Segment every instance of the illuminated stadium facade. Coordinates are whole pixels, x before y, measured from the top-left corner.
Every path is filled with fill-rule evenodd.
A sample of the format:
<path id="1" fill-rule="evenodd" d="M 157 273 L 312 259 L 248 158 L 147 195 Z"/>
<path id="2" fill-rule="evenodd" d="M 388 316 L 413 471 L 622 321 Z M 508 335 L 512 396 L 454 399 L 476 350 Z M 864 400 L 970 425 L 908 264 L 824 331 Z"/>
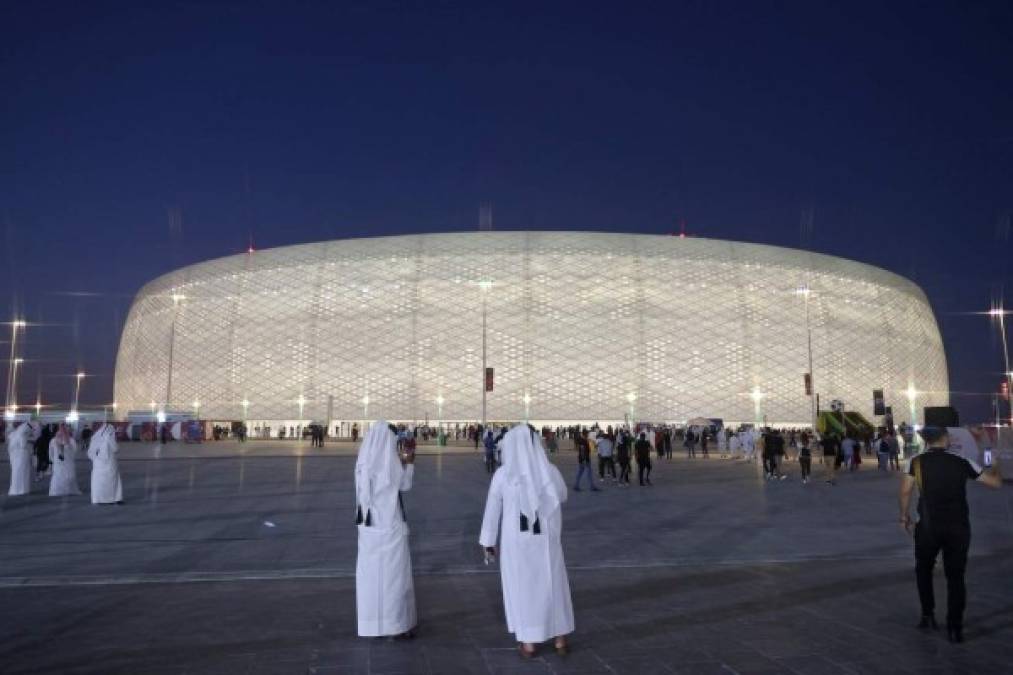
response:
<path id="1" fill-rule="evenodd" d="M 565 232 L 470 232 L 341 240 L 284 247 L 207 261 L 158 277 L 139 291 L 124 327 L 116 365 L 115 394 L 119 410 L 191 411 L 206 419 L 335 421 L 376 419 L 463 422 L 482 418 L 483 336 L 495 386 L 488 394 L 488 420 L 547 422 L 685 421 L 698 415 L 736 422 L 807 425 L 813 417 L 804 386 L 811 337 L 814 384 L 824 409 L 835 399 L 873 420 L 873 389 L 882 389 L 898 423 L 926 405 L 947 405 L 948 376 L 945 355 L 934 314 L 918 286 L 888 271 L 850 260 L 784 248 L 717 240 L 647 235 Z"/>

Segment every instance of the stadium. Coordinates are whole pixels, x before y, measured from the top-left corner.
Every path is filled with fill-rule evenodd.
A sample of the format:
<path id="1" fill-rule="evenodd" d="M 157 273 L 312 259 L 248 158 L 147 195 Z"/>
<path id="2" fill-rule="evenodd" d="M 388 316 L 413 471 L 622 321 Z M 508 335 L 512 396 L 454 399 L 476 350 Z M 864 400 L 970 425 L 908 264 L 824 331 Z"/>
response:
<path id="1" fill-rule="evenodd" d="M 924 405 L 948 405 L 948 378 L 945 354 L 935 317 L 921 288 L 894 273 L 852 260 L 786 248 L 701 238 L 580 232 L 480 232 L 335 240 L 263 250 L 194 264 L 157 278 L 138 291 L 123 330 L 116 363 L 115 395 L 119 411 L 188 411 L 204 419 L 322 423 L 382 418 L 411 422 L 469 422 L 483 419 L 484 366 L 492 369 L 486 419 L 550 424 L 637 421 L 682 423 L 698 416 L 738 422 L 808 426 L 814 406 L 804 383 L 811 359 L 812 389 L 825 409 L 835 400 L 873 420 L 873 390 L 880 389 L 897 422 L 910 421 Z"/>

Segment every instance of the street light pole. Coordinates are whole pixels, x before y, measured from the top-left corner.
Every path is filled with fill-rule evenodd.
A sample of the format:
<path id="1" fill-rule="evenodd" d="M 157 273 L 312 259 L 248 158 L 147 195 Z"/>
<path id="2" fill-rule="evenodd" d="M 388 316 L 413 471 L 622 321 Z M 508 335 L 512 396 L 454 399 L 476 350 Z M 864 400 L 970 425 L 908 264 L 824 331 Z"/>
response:
<path id="1" fill-rule="evenodd" d="M 9 409 L 11 416 L 16 415 L 17 405 L 16 397 L 17 369 L 24 360 L 21 358 L 14 358 L 12 363 L 12 383 L 11 387 L 12 391 L 10 401 Z"/>
<path id="2" fill-rule="evenodd" d="M 998 312 L 1000 330 L 1002 341 L 1006 378 L 1009 391 L 1013 392 L 1013 370 L 1011 370 L 1008 346 L 1004 320 L 1005 311 L 1001 305 Z M 1013 426 L 1013 393 L 1011 393 L 1009 398 L 1010 414 L 1010 425 Z"/>
<path id="3" fill-rule="evenodd" d="M 482 295 L 482 369 L 481 373 L 482 389 L 482 429 L 484 430 L 487 425 L 487 383 L 486 379 L 487 375 L 487 300 L 488 292 L 492 284 L 492 281 L 480 281 L 479 285 Z"/>
<path id="4" fill-rule="evenodd" d="M 72 412 L 76 415 L 78 411 L 79 401 L 79 396 L 81 387 L 81 383 L 83 379 L 86 375 L 82 372 L 78 372 L 76 376 L 76 384 L 75 389 L 74 402 Z"/>
<path id="5" fill-rule="evenodd" d="M 483 431 L 486 427 L 487 421 L 487 316 L 487 295 L 486 290 L 483 286 L 482 297 L 482 369 L 481 375 L 482 383 L 482 425 Z"/>
<path id="6" fill-rule="evenodd" d="M 809 382 L 809 390 L 808 395 L 810 399 L 811 417 L 812 430 L 815 435 L 817 424 L 816 401 L 815 396 L 815 384 L 813 370 L 812 332 L 810 320 L 810 316 L 809 299 L 812 292 L 808 284 L 807 284 L 798 289 L 797 293 L 803 296 L 804 300 L 805 318 L 805 324 L 807 335 L 808 368 Z"/>
<path id="7" fill-rule="evenodd" d="M 171 397 L 173 370 L 174 352 L 174 345 L 179 303 L 186 299 L 185 295 L 173 292 L 171 296 L 173 303 L 173 314 L 170 329 L 168 361 L 169 359 L 166 394 L 164 407 L 166 411 L 171 409 Z"/>
<path id="8" fill-rule="evenodd" d="M 24 321 L 15 319 L 11 323 L 11 343 L 6 394 L 5 402 L 6 410 L 6 416 L 12 418 L 16 411 L 16 369 L 19 361 L 16 358 L 16 354 L 17 332 L 19 328 L 23 328 L 27 325 Z"/>
<path id="9" fill-rule="evenodd" d="M 809 294 L 807 291 L 805 299 L 805 307 L 807 338 L 808 358 L 808 367 L 810 383 L 810 390 L 809 394 L 811 411 L 812 425 L 812 430 L 815 434 L 817 425 L 817 417 L 815 393 L 815 383 L 813 369 L 812 328 L 811 330 L 809 304 Z"/>

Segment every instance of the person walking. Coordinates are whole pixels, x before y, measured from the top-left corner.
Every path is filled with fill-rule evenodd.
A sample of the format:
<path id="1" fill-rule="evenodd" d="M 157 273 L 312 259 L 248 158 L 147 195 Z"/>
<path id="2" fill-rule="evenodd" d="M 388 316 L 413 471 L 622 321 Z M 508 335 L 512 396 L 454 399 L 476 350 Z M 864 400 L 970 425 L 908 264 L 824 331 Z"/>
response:
<path id="1" fill-rule="evenodd" d="M 826 466 L 826 482 L 831 485 L 836 485 L 836 472 L 839 461 L 840 444 L 836 436 L 832 433 L 828 433 L 821 439 L 821 443 L 823 452 L 823 460 Z"/>
<path id="2" fill-rule="evenodd" d="M 616 453 L 617 459 L 620 469 L 619 484 L 628 486 L 630 482 L 631 456 L 631 438 L 629 433 L 625 430 L 620 430 Z"/>
<path id="3" fill-rule="evenodd" d="M 840 448 L 840 469 L 848 471 L 855 471 L 856 446 L 857 444 L 855 439 L 851 433 L 846 433 L 844 438 L 841 443 Z"/>
<path id="4" fill-rule="evenodd" d="M 696 458 L 696 435 L 691 428 L 686 430 L 684 445 L 685 445 L 687 452 L 687 458 Z"/>
<path id="5" fill-rule="evenodd" d="M 967 480 L 979 481 L 991 488 L 1000 488 L 1003 480 L 997 463 L 987 472 L 974 462 L 948 452 L 949 438 L 946 427 L 926 426 L 919 432 L 927 447 L 926 451 L 912 458 L 901 484 L 899 497 L 900 523 L 910 534 L 913 529 L 916 564 L 916 577 L 922 615 L 917 627 L 921 629 L 937 629 L 932 576 L 936 558 L 942 552 L 944 572 L 947 583 L 947 637 L 952 642 L 963 643 L 963 617 L 966 604 L 965 571 L 971 536 L 966 488 Z M 910 514 L 910 500 L 916 486 L 919 492 L 917 511 L 919 517 L 916 524 Z"/>
<path id="6" fill-rule="evenodd" d="M 744 429 L 740 434 L 741 445 L 743 450 L 744 459 L 749 462 L 755 462 L 756 438 L 756 434 L 755 429 Z"/>
<path id="7" fill-rule="evenodd" d="M 886 441 L 888 448 L 888 464 L 890 470 L 900 470 L 899 461 L 900 445 L 895 433 L 892 429 L 887 431 Z"/>
<path id="8" fill-rule="evenodd" d="M 614 452 L 614 445 L 611 435 L 607 433 L 599 433 L 596 442 L 596 449 L 598 457 L 598 468 L 600 481 L 605 482 L 606 469 L 611 474 L 612 482 L 616 483 L 617 479 L 613 454 Z"/>
<path id="9" fill-rule="evenodd" d="M 808 484 L 811 473 L 811 452 L 809 435 L 804 432 L 798 438 L 798 459 L 802 484 Z"/>
<path id="10" fill-rule="evenodd" d="M 578 469 L 574 486 L 574 491 L 581 491 L 580 485 L 582 476 L 586 474 L 589 482 L 591 491 L 600 491 L 593 481 L 593 472 L 591 467 L 590 454 L 590 446 L 588 436 L 588 432 L 585 428 L 575 438 L 575 444 L 578 456 Z"/>
<path id="11" fill-rule="evenodd" d="M 764 479 L 769 480 L 774 479 L 776 470 L 775 445 L 773 438 L 774 434 L 770 429 L 765 429 L 762 435 L 763 442 L 762 445 L 761 458 L 763 467 Z"/>
<path id="12" fill-rule="evenodd" d="M 557 435 L 553 430 L 547 430 L 545 436 L 546 441 L 545 444 L 548 451 L 552 454 L 556 454 L 559 450 L 558 446 Z"/>
<path id="13" fill-rule="evenodd" d="M 879 435 L 878 432 L 873 441 L 873 446 L 876 452 L 878 469 L 882 471 L 888 471 L 889 451 L 889 446 L 886 440 L 886 434 Z"/>
<path id="14" fill-rule="evenodd" d="M 487 473 L 491 473 L 495 472 L 497 466 L 496 457 L 496 443 L 492 429 L 487 429 L 483 443 Z"/>
<path id="15" fill-rule="evenodd" d="M 741 445 L 740 438 L 741 434 L 733 433 L 729 430 L 728 446 L 729 452 L 729 457 L 733 460 L 738 459 L 738 456 L 741 449 Z"/>
<path id="16" fill-rule="evenodd" d="M 34 440 L 34 450 L 36 457 L 36 475 L 35 480 L 40 480 L 46 475 L 50 468 L 49 455 L 49 444 L 53 436 L 51 431 L 49 425 L 43 425 L 39 434 Z"/>
<path id="17" fill-rule="evenodd" d="M 641 432 L 639 438 L 634 445 L 634 452 L 638 466 L 639 484 L 642 486 L 647 485 L 651 485 L 650 476 L 652 467 L 651 460 L 651 449 L 650 444 L 647 440 L 645 432 Z"/>
<path id="18" fill-rule="evenodd" d="M 508 631 L 515 636 L 521 658 L 530 659 L 535 655 L 536 644 L 552 639 L 557 654 L 564 657 L 568 650 L 566 638 L 575 629 L 572 601 L 561 541 L 562 523 L 561 505 L 568 499 L 565 483 L 558 469 L 550 463 L 534 429 L 526 425 L 516 425 L 503 438 L 503 466 L 492 479 L 485 508 L 479 540 L 488 561 L 499 553 L 503 600 Z"/>

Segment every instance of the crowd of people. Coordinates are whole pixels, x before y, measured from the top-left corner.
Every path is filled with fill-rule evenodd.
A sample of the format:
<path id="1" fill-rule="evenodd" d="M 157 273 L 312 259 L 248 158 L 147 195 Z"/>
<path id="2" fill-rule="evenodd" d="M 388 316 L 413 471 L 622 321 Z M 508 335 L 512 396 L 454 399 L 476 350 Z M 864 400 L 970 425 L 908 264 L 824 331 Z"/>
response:
<path id="1" fill-rule="evenodd" d="M 560 507 L 568 495 L 564 479 L 549 457 L 546 442 L 556 434 L 521 424 L 509 429 L 485 429 L 481 436 L 487 471 L 493 472 L 479 539 L 487 565 L 499 559 L 503 599 L 508 631 L 515 636 L 521 657 L 532 658 L 539 643 L 550 640 L 559 654 L 568 653 L 566 637 L 574 629 L 574 614 L 561 543 L 562 515 Z M 417 621 L 408 538 L 407 517 L 401 493 L 412 488 L 415 446 L 403 443 L 404 430 L 380 422 L 370 429 L 359 451 L 356 467 L 357 521 L 359 536 L 356 583 L 359 636 L 414 638 Z M 948 584 L 947 637 L 954 642 L 963 642 L 962 624 L 966 600 L 963 580 L 970 535 L 964 483 L 976 479 L 994 488 L 1002 485 L 997 466 L 987 472 L 971 461 L 949 453 L 946 428 L 925 427 L 921 432 L 928 449 L 911 461 L 900 492 L 901 525 L 914 532 L 919 596 L 923 615 L 917 626 L 924 630 L 936 629 L 931 570 L 941 550 Z M 783 480 L 781 460 L 794 451 L 805 483 L 809 480 L 814 448 L 821 447 L 830 483 L 838 469 L 856 470 L 864 455 L 886 455 L 879 468 L 895 466 L 899 443 L 891 430 L 867 440 L 850 434 L 829 433 L 818 439 L 808 431 L 742 428 L 737 430 L 690 430 L 680 438 L 691 458 L 695 440 L 703 451 L 712 435 L 723 455 L 749 461 L 761 458 L 767 480 Z M 575 430 L 571 435 L 578 460 L 574 491 L 581 491 L 585 476 L 590 490 L 597 491 L 591 450 L 596 454 L 598 480 L 629 485 L 631 459 L 637 462 L 639 484 L 649 486 L 653 458 L 670 458 L 673 434 L 664 428 L 656 430 L 619 428 Z M 909 514 L 909 499 L 916 483 L 920 494 L 917 527 Z"/>
<path id="2" fill-rule="evenodd" d="M 477 444 L 482 443 L 486 470 L 492 475 L 478 542 L 488 563 L 499 562 L 507 629 L 516 636 L 520 656 L 531 659 L 538 644 L 551 639 L 558 654 L 568 653 L 567 635 L 573 631 L 574 615 L 561 543 L 563 502 L 567 501 L 567 484 L 549 456 L 559 450 L 559 438 L 571 439 L 578 463 L 572 490 L 600 491 L 603 483 L 629 487 L 634 462 L 639 486 L 651 487 L 653 461 L 672 461 L 674 447 L 682 446 L 688 459 L 707 457 L 712 446 L 723 459 L 762 463 L 764 477 L 770 481 L 786 480 L 784 462 L 797 460 L 802 484 L 809 483 L 817 450 L 825 467 L 827 483 L 834 484 L 838 471 L 855 471 L 874 454 L 882 471 L 900 471 L 900 450 L 914 438 L 911 428 L 887 429 L 869 434 L 850 432 L 815 435 L 807 429 L 699 426 L 679 429 L 664 425 L 541 429 L 520 423 L 512 428 L 471 427 Z M 358 449 L 355 472 L 357 541 L 356 592 L 359 636 L 412 638 L 418 621 L 408 541 L 407 512 L 402 493 L 412 489 L 418 429 L 380 422 L 371 425 Z M 904 475 L 899 497 L 901 525 L 914 535 L 918 592 L 922 608 L 919 629 L 936 630 L 932 573 L 936 558 L 942 552 L 948 592 L 947 637 L 962 643 L 966 594 L 964 578 L 970 541 L 969 513 L 964 484 L 972 479 L 997 488 L 1003 483 L 997 465 L 987 470 L 949 451 L 947 429 L 928 426 L 919 431 L 926 449 L 912 458 Z M 49 496 L 81 495 L 74 462 L 80 446 L 68 424 L 44 425 L 32 420 L 19 425 L 6 437 L 11 469 L 10 496 L 29 495 L 34 484 L 49 478 Z M 81 434 L 81 443 L 91 462 L 91 503 L 123 504 L 123 487 L 118 469 L 116 427 L 105 424 Z M 908 511 L 915 487 L 919 494 L 917 524 Z"/>
<path id="3" fill-rule="evenodd" d="M 11 468 L 11 478 L 8 496 L 18 496 L 30 494 L 33 484 L 49 478 L 49 496 L 82 495 L 78 482 L 75 461 L 79 446 L 71 428 L 67 424 L 43 425 L 33 420 L 18 425 L 7 437 L 7 447 Z M 81 443 L 92 463 L 90 496 L 93 504 L 123 504 L 123 493 L 117 458 L 118 450 L 115 426 L 103 423 L 93 434 L 89 428 L 81 436 Z"/>
<path id="4" fill-rule="evenodd" d="M 641 425 L 631 430 L 629 426 L 594 427 L 542 427 L 540 433 L 544 446 L 551 455 L 559 451 L 558 438 L 570 440 L 577 457 L 577 468 L 573 486 L 574 491 L 600 491 L 600 484 L 610 482 L 621 487 L 630 486 L 635 463 L 637 482 L 642 486 L 650 486 L 654 460 L 672 461 L 675 448 L 681 447 L 688 459 L 716 457 L 747 462 L 761 462 L 765 480 L 776 481 L 787 479 L 786 462 L 797 462 L 801 484 L 811 482 L 814 458 L 825 467 L 824 478 L 829 485 L 836 485 L 838 471 L 857 471 L 865 459 L 876 456 L 880 471 L 900 471 L 901 439 L 907 437 L 906 445 L 910 445 L 910 428 L 902 427 L 897 431 L 881 429 L 870 434 L 858 431 L 828 432 L 818 437 L 808 429 L 741 426 L 736 429 L 713 426 L 678 428 L 667 425 Z M 493 473 L 501 460 L 500 444 L 507 431 L 506 425 L 496 429 L 477 425 L 474 438 L 476 448 L 481 444 L 487 473 Z"/>

